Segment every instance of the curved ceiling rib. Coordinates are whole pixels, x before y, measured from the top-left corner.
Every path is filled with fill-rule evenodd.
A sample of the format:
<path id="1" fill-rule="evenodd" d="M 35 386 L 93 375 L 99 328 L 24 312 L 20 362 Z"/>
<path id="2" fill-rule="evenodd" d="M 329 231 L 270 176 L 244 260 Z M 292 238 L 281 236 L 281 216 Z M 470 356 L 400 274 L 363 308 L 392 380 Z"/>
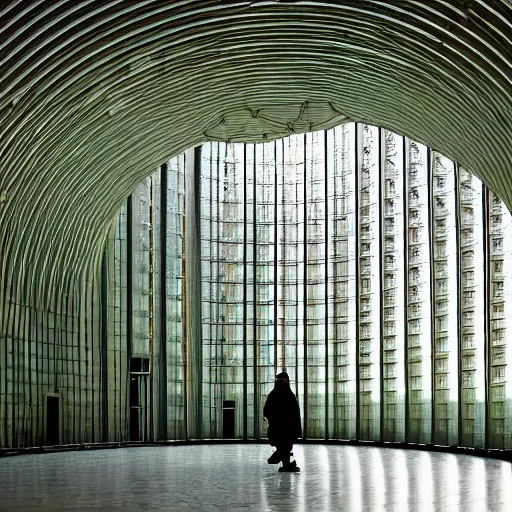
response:
<path id="1" fill-rule="evenodd" d="M 231 140 L 266 140 L 290 133 L 330 127 L 344 120 L 366 121 L 405 134 L 463 164 L 512 206 L 512 44 L 512 5 L 507 1 L 305 1 L 64 1 L 16 0 L 0 11 L 0 242 L 2 283 L 23 274 L 25 288 L 38 284 L 40 299 L 97 261 L 110 221 L 124 199 L 142 179 L 169 157 L 209 138 Z"/>

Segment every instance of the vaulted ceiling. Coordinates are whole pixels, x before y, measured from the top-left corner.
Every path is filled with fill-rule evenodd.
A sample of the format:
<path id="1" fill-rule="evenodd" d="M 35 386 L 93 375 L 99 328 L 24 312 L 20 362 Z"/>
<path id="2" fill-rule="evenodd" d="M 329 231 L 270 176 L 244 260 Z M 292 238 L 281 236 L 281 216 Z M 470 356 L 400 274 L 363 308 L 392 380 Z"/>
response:
<path id="1" fill-rule="evenodd" d="M 59 286 L 98 260 L 112 217 L 137 184 L 171 156 L 208 139 L 264 141 L 291 133 L 331 127 L 345 120 L 365 121 L 404 134 L 437 150 L 469 169 L 512 206 L 512 1 L 456 0 L 235 1 L 12 0 L 0 8 L 0 276 L 4 285 L 14 272 L 22 276 L 25 290 L 39 283 L 39 294 Z"/>

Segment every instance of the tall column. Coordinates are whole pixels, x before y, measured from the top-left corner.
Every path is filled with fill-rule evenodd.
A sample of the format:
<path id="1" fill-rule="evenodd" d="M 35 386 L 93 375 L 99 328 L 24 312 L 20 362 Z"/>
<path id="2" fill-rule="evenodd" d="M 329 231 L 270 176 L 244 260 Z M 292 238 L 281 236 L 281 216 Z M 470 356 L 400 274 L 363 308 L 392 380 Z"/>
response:
<path id="1" fill-rule="evenodd" d="M 201 439 L 202 353 L 202 318 L 201 295 L 200 206 L 200 174 L 201 146 L 185 151 L 185 212 L 184 251 L 186 259 L 185 268 L 185 284 L 186 290 L 185 305 L 187 313 L 186 318 L 185 359 L 184 363 L 186 371 L 187 425 L 188 439 Z"/>

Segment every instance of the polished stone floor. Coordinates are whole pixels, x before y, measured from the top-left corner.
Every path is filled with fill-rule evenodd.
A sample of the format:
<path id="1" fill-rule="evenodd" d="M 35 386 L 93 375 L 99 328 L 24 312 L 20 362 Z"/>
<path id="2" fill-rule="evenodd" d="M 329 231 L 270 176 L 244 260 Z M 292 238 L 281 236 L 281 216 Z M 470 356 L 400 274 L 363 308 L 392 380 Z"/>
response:
<path id="1" fill-rule="evenodd" d="M 512 512 L 512 463 L 461 455 L 368 447 L 308 445 L 294 447 L 295 457 L 302 471 L 296 474 L 277 473 L 277 466 L 268 465 L 265 460 L 271 452 L 269 445 L 209 445 L 125 448 L 121 449 L 29 455 L 0 459 L 0 511 L 116 510 L 121 511 L 286 511 L 301 512 L 324 511 L 488 511 Z"/>

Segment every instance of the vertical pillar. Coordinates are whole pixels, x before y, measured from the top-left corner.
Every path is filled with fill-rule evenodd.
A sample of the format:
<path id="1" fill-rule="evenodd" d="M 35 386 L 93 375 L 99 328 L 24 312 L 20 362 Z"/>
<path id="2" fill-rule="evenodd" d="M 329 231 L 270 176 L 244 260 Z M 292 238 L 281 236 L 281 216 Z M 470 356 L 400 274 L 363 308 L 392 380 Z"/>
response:
<path id="1" fill-rule="evenodd" d="M 184 236 L 184 240 L 186 259 L 185 276 L 186 290 L 185 307 L 187 311 L 186 324 L 186 368 L 187 430 L 189 439 L 201 439 L 202 356 L 202 319 L 201 296 L 201 265 L 200 242 L 200 174 L 201 146 L 187 150 L 185 162 L 185 214 L 186 222 Z"/>
<path id="2" fill-rule="evenodd" d="M 385 392 L 384 379 L 386 375 L 384 367 L 384 353 L 385 349 L 384 338 L 384 297 L 385 259 L 384 240 L 386 229 L 385 223 L 383 190 L 385 186 L 384 172 L 386 155 L 384 138 L 385 134 L 383 129 L 379 126 L 378 131 L 378 199 L 379 221 L 379 258 L 380 262 L 379 267 L 379 293 L 381 302 L 381 306 L 379 315 L 380 343 L 379 365 L 380 381 L 380 423 L 379 427 L 380 431 L 379 441 L 386 441 L 386 436 L 387 428 L 385 419 L 388 419 L 387 408 L 388 403 L 386 399 Z M 392 431 L 394 436 L 395 430 Z"/>
<path id="3" fill-rule="evenodd" d="M 409 398 L 410 394 L 409 373 L 409 345 L 408 341 L 409 327 L 409 315 L 408 311 L 409 297 L 409 276 L 408 272 L 409 266 L 409 206 L 408 175 L 409 156 L 407 150 L 406 138 L 402 136 L 402 144 L 403 198 L 403 229 L 404 251 L 403 265 L 404 279 L 404 301 L 403 305 L 404 315 L 404 376 L 405 388 L 404 392 L 405 414 L 405 425 L 404 430 L 405 442 L 410 442 L 410 402 Z"/>
<path id="4" fill-rule="evenodd" d="M 434 189 L 433 172 L 433 161 L 430 146 L 427 149 L 427 167 L 428 199 L 428 229 L 429 249 L 430 271 L 431 319 L 431 415 L 431 444 L 436 444 L 436 398 L 437 393 L 436 376 L 436 361 L 437 357 L 436 338 L 436 323 L 437 307 L 436 299 L 438 295 L 436 288 L 436 268 L 435 245 L 435 236 L 437 229 L 434 229 L 434 210 L 435 208 L 433 190 Z"/>
<path id="5" fill-rule="evenodd" d="M 101 292 L 100 296 L 101 302 L 101 378 L 102 404 L 102 441 L 106 443 L 109 439 L 108 410 L 108 351 L 107 353 L 108 339 L 108 293 L 109 287 L 108 278 L 108 261 L 110 250 L 108 242 L 102 257 L 101 286 Z"/>
<path id="6" fill-rule="evenodd" d="M 356 282 L 356 334 L 355 338 L 356 352 L 356 440 L 359 440 L 361 436 L 361 430 L 360 425 L 361 421 L 360 406 L 360 325 L 360 285 L 361 281 L 359 257 L 359 242 L 360 238 L 359 233 L 360 218 L 359 205 L 359 181 L 360 149 L 359 123 L 354 123 L 354 145 L 355 149 L 354 156 L 354 170 L 355 184 L 354 188 L 355 200 L 355 216 L 354 220 L 355 246 Z"/>
<path id="7" fill-rule="evenodd" d="M 160 166 L 160 292 L 159 296 L 160 304 L 160 338 L 159 343 L 160 347 L 159 390 L 159 420 L 160 427 L 158 436 L 162 440 L 168 439 L 167 416 L 167 277 L 167 187 L 167 163 Z"/>
<path id="8" fill-rule="evenodd" d="M 325 426 L 325 440 L 329 440 L 329 381 L 330 377 L 329 370 L 329 285 L 329 218 L 328 175 L 328 164 L 329 160 L 328 145 L 328 131 L 324 129 L 324 180 L 325 178 L 324 189 L 325 206 L 324 215 L 325 251 L 324 257 L 325 273 L 325 292 L 324 296 L 325 306 L 325 328 L 324 332 L 325 340 Z"/>
<path id="9" fill-rule="evenodd" d="M 304 175 L 304 232 L 303 236 L 304 252 L 304 265 L 303 288 L 303 304 L 304 314 L 303 333 L 304 339 L 303 366 L 304 376 L 303 409 L 304 413 L 303 424 L 303 439 L 308 438 L 308 317 L 307 313 L 308 295 L 308 278 L 307 267 L 308 255 L 307 238 L 308 232 L 307 203 L 308 199 L 307 192 L 307 134 L 304 134 L 303 143 Z"/>
<path id="10" fill-rule="evenodd" d="M 490 196 L 489 189 L 484 187 L 483 197 L 484 239 L 484 305 L 485 330 L 484 353 L 485 383 L 485 419 L 484 448 L 489 450 L 490 444 L 490 428 L 491 424 L 490 417 L 491 412 L 490 405 L 491 398 L 490 393 L 490 370 L 492 361 L 490 348 L 491 346 L 491 288 L 490 257 Z"/>
<path id="11" fill-rule="evenodd" d="M 463 291 L 462 288 L 462 275 L 461 236 L 461 197 L 460 174 L 460 169 L 457 163 L 454 168 L 455 176 L 455 212 L 456 218 L 457 266 L 456 272 L 457 280 L 457 297 L 460 302 Z M 461 342 L 462 322 L 462 311 L 459 309 L 457 328 L 457 338 L 459 346 L 457 357 L 458 365 L 457 410 L 457 422 L 458 444 L 461 445 L 462 423 L 462 379 L 463 375 L 462 368 L 461 350 L 462 346 Z"/>
<path id="12" fill-rule="evenodd" d="M 243 310 L 243 439 L 247 441 L 248 425 L 248 420 L 247 409 L 248 405 L 247 392 L 248 381 L 247 370 L 247 230 L 247 211 L 246 207 L 247 195 L 247 145 L 244 143 L 243 156 L 243 217 L 244 221 L 243 226 L 243 288 L 242 292 L 243 296 L 243 302 L 242 306 Z"/>
<path id="13" fill-rule="evenodd" d="M 127 252 L 126 256 L 127 266 L 126 276 L 127 280 L 126 290 L 127 298 L 127 319 L 126 328 L 127 350 L 127 382 L 126 386 L 128 399 L 126 423 L 128 427 L 128 439 L 131 439 L 130 424 L 131 426 L 130 393 L 130 385 L 131 381 L 130 368 L 132 351 L 133 335 L 133 296 L 132 283 L 133 261 L 133 200 L 131 194 L 127 201 L 127 219 L 126 223 L 127 237 Z"/>
<path id="14" fill-rule="evenodd" d="M 154 380 L 155 376 L 154 363 L 154 316 L 154 287 L 155 277 L 154 268 L 155 264 L 154 253 L 155 213 L 154 200 L 155 194 L 155 180 L 153 174 L 150 178 L 149 195 L 149 309 L 149 371 L 150 369 L 149 383 L 149 440 L 154 441 L 156 437 L 155 432 L 155 425 Z"/>
<path id="15" fill-rule="evenodd" d="M 253 167 L 252 171 L 253 179 L 253 253 L 253 277 L 253 320 L 253 375 L 254 397 L 253 404 L 254 438 L 260 438 L 260 412 L 259 407 L 260 399 L 260 382 L 258 368 L 259 355 L 258 344 L 257 315 L 257 297 L 258 293 L 257 280 L 257 228 L 256 224 L 257 218 L 257 201 L 256 150 L 256 145 L 253 143 Z"/>

